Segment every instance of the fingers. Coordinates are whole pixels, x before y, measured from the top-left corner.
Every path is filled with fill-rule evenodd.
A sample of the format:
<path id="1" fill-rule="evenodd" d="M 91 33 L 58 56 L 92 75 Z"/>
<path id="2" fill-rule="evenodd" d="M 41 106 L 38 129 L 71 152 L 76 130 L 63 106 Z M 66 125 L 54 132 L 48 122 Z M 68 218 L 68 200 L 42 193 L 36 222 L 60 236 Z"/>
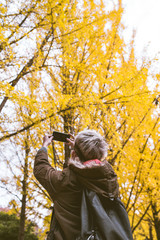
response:
<path id="1" fill-rule="evenodd" d="M 67 142 L 65 144 L 69 146 L 70 149 L 74 149 L 74 139 L 67 138 L 67 140 L 66 138 Z"/>
<path id="2" fill-rule="evenodd" d="M 49 136 L 50 140 L 51 141 L 52 141 L 54 137 L 51 135 Z"/>
<path id="3" fill-rule="evenodd" d="M 43 136 L 51 137 L 52 135 L 48 133 L 47 133 Z"/>
<path id="4" fill-rule="evenodd" d="M 48 147 L 51 143 L 53 139 L 53 136 L 51 135 L 44 135 L 43 139 L 43 143 L 42 146 L 44 147 Z"/>
<path id="5" fill-rule="evenodd" d="M 66 138 L 67 142 L 65 142 L 65 144 L 71 146 L 72 145 L 72 141 L 70 139 Z"/>
<path id="6" fill-rule="evenodd" d="M 44 138 L 48 139 L 46 138 L 51 138 L 52 137 L 53 139 L 53 135 L 51 135 L 47 133 L 44 135 Z"/>
<path id="7" fill-rule="evenodd" d="M 74 140 L 75 138 L 70 132 L 69 134 Z"/>
<path id="8" fill-rule="evenodd" d="M 69 139 L 71 138 L 66 138 L 66 139 L 69 143 L 73 143 L 73 140 Z"/>
<path id="9" fill-rule="evenodd" d="M 53 139 L 53 135 L 44 135 L 43 140 L 43 144 L 44 142 L 47 143 L 51 143 Z"/>

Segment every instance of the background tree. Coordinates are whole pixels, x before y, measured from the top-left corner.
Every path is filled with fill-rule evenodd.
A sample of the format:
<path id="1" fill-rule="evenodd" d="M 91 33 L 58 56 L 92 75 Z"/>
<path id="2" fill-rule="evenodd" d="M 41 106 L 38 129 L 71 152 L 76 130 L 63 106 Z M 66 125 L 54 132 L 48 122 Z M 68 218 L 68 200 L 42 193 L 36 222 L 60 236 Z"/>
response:
<path id="1" fill-rule="evenodd" d="M 19 220 L 16 215 L 13 214 L 11 215 L 8 214 L 3 212 L 0 212 L 0 239 L 7 240 L 14 239 L 12 240 L 17 240 L 18 238 Z M 25 236 L 24 240 L 38 240 L 38 238 L 35 233 L 34 226 L 35 228 L 35 224 L 32 222 L 28 222 L 26 225 Z"/>

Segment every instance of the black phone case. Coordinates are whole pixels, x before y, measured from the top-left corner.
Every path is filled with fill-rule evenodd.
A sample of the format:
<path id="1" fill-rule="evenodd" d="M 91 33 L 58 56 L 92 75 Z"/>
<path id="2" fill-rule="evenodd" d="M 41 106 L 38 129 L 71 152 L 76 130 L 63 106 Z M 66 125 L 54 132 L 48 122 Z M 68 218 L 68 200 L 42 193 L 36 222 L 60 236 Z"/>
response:
<path id="1" fill-rule="evenodd" d="M 53 131 L 53 140 L 64 142 L 67 142 L 66 138 L 70 138 L 70 135 L 66 133 L 56 132 L 58 131 Z"/>

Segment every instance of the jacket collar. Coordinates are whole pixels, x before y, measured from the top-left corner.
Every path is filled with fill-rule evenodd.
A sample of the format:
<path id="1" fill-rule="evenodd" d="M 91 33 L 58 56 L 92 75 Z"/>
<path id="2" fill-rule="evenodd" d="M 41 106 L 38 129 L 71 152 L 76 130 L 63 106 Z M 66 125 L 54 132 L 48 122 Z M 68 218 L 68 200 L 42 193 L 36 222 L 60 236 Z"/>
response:
<path id="1" fill-rule="evenodd" d="M 72 166 L 76 168 L 82 169 L 89 168 L 94 168 L 99 167 L 105 165 L 105 163 L 100 161 L 101 160 L 95 159 L 86 161 L 82 163 L 77 156 L 75 159 L 70 159 L 68 163 L 68 166 Z"/>
<path id="2" fill-rule="evenodd" d="M 83 186 L 93 191 L 106 198 L 111 198 L 111 197 L 115 198 L 118 197 L 119 192 L 119 188 L 117 180 L 117 176 L 113 169 L 111 165 L 106 161 L 101 162 L 97 159 L 90 160 L 83 163 L 79 161 L 79 157 L 74 159 L 70 159 L 68 163 L 69 164 L 69 168 L 75 173 L 78 180 L 82 185 Z"/>

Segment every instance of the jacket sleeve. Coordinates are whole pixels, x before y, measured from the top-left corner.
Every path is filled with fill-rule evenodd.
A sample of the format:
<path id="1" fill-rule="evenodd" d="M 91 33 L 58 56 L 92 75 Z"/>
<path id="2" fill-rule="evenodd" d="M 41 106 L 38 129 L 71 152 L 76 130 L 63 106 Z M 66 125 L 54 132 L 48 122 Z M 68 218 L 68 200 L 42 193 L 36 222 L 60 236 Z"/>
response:
<path id="1" fill-rule="evenodd" d="M 33 172 L 34 174 L 34 175 L 41 185 L 46 189 L 49 194 L 51 198 L 55 200 L 56 196 L 57 195 L 60 183 L 62 182 L 64 177 L 64 173 L 63 171 L 59 171 L 53 168 L 50 164 L 48 160 L 48 155 L 46 150 L 42 148 L 37 153 L 35 157 L 34 168 Z"/>

